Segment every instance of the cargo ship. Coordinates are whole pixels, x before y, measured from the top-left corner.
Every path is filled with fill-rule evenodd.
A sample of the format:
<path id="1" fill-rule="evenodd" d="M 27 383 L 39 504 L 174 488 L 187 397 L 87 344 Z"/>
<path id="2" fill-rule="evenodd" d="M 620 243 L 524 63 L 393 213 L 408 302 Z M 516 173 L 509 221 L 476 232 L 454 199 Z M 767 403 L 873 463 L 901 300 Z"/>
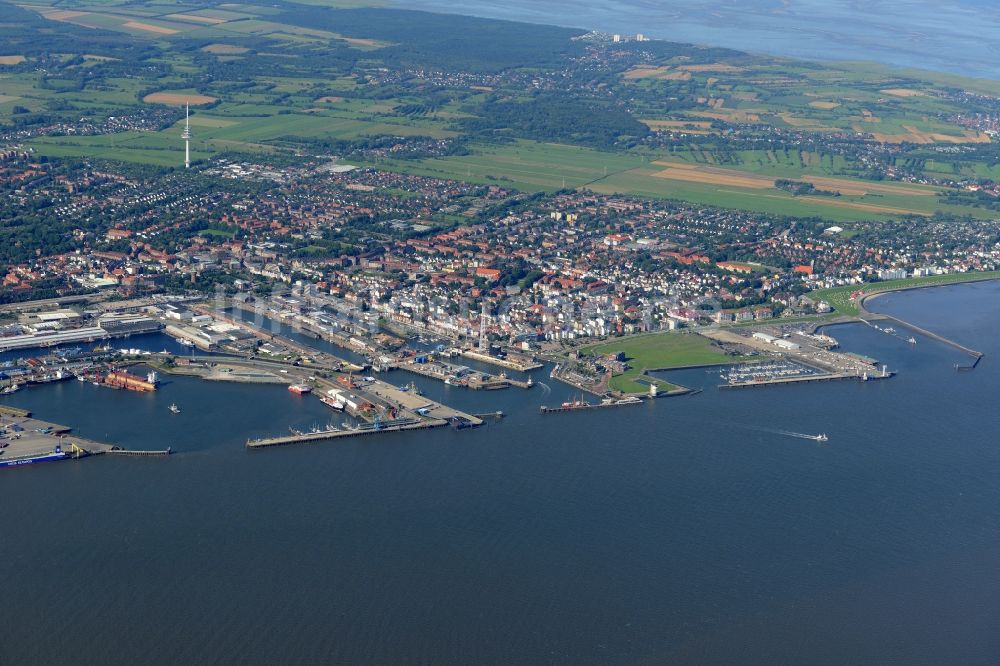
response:
<path id="1" fill-rule="evenodd" d="M 310 393 L 313 389 L 309 386 L 304 384 L 294 384 L 289 386 L 288 385 L 288 390 L 293 393 L 301 395 Z"/>
<path id="2" fill-rule="evenodd" d="M 124 371 L 112 371 L 105 376 L 103 380 L 104 385 L 112 387 L 141 392 L 151 392 L 157 390 L 158 378 L 155 372 L 150 372 L 145 379 L 128 373 Z"/>

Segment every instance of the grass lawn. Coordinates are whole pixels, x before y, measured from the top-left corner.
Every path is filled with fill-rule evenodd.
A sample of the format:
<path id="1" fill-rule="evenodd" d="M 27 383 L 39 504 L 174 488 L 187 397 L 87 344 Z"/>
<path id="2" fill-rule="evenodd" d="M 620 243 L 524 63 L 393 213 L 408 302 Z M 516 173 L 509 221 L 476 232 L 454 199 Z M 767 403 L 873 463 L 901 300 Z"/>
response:
<path id="1" fill-rule="evenodd" d="M 646 393 L 650 383 L 656 383 L 660 390 L 670 390 L 676 387 L 664 381 L 640 374 L 646 369 L 663 369 L 705 365 L 719 365 L 737 362 L 742 358 L 726 355 L 708 339 L 693 333 L 673 332 L 644 335 L 582 348 L 580 353 L 605 354 L 624 352 L 631 367 L 625 373 L 612 377 L 610 388 L 629 393 Z"/>

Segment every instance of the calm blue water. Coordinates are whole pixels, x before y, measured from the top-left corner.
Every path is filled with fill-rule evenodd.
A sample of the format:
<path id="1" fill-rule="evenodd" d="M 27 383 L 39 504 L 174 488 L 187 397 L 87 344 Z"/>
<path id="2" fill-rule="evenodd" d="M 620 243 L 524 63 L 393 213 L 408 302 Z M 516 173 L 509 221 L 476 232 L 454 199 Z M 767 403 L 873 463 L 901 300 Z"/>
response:
<path id="1" fill-rule="evenodd" d="M 504 410 L 510 418 L 476 431 L 443 430 L 250 452 L 241 445 L 247 437 L 326 420 L 329 409 L 277 387 L 232 385 L 177 378 L 153 396 L 110 391 L 75 382 L 21 391 L 6 400 L 94 436 L 149 449 L 171 444 L 180 454 L 157 460 L 101 458 L 6 471 L 0 479 L 4 625 L 0 663 L 162 664 L 385 663 L 483 664 L 734 663 L 997 663 L 1000 645 L 995 627 L 1000 608 L 1000 447 L 997 443 L 1000 284 L 981 284 L 888 295 L 872 306 L 916 321 L 988 353 L 975 373 L 954 372 L 959 353 L 923 339 L 916 347 L 866 327 L 841 325 L 830 330 L 846 347 L 881 359 L 901 373 L 891 381 L 719 392 L 717 373 L 695 370 L 668 375 L 706 392 L 609 412 L 540 416 L 536 407 L 569 398 L 571 390 L 538 375 L 551 389 L 476 393 L 417 378 L 427 393 L 469 411 Z M 770 428 L 830 434 L 826 445 L 769 433 Z M 175 400 L 184 411 L 175 417 L 165 409 Z"/>
<path id="2" fill-rule="evenodd" d="M 864 3 L 851 0 L 568 0 L 489 2 L 485 0 L 396 0 L 394 4 L 401 7 L 632 34 L 639 33 L 666 40 L 733 48 L 751 52 L 820 60 L 866 60 L 906 67 L 914 67 L 995 79 L 1000 78 L 1000 67 L 995 56 L 1000 46 L 1000 17 L 997 0 L 876 0 Z"/>

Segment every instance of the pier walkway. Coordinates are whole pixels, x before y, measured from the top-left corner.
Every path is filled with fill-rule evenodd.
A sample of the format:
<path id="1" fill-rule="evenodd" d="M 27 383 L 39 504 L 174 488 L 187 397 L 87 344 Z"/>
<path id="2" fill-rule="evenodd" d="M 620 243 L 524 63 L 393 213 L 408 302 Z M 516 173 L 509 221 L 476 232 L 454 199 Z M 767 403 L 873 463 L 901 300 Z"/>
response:
<path id="1" fill-rule="evenodd" d="M 862 381 L 872 381 L 891 377 L 896 373 L 889 371 L 884 374 L 861 375 L 851 372 L 813 374 L 789 377 L 778 377 L 767 379 L 758 379 L 719 385 L 719 389 L 732 389 L 761 387 L 836 380 L 851 379 Z"/>
<path id="2" fill-rule="evenodd" d="M 877 320 L 884 320 L 891 321 L 904 328 L 951 347 L 968 355 L 974 359 L 970 367 L 965 365 L 964 369 L 972 369 L 976 367 L 984 355 L 984 353 L 967 347 L 943 336 L 891 315 L 869 311 L 866 307 L 866 301 L 893 291 L 903 291 L 909 289 L 900 289 L 898 290 L 886 290 L 866 295 L 859 300 L 858 307 L 861 313 L 859 319 L 866 322 Z M 917 288 L 927 288 L 927 286 L 922 286 Z"/>
<path id="3" fill-rule="evenodd" d="M 246 441 L 246 447 L 252 449 L 258 449 L 291 444 L 324 441 L 328 440 L 377 434 L 381 433 L 433 428 L 448 425 L 448 421 L 437 419 L 424 421 L 407 418 L 384 422 L 380 424 L 365 424 L 349 429 L 336 429 L 313 432 L 308 432 L 276 437 L 251 440 Z"/>
<path id="4" fill-rule="evenodd" d="M 890 315 L 882 315 L 882 319 L 894 322 L 898 325 L 926 337 L 949 346 L 970 356 L 974 359 L 973 366 L 974 368 L 984 355 L 984 353 L 974 350 L 936 333 L 929 331 L 909 322 Z"/>

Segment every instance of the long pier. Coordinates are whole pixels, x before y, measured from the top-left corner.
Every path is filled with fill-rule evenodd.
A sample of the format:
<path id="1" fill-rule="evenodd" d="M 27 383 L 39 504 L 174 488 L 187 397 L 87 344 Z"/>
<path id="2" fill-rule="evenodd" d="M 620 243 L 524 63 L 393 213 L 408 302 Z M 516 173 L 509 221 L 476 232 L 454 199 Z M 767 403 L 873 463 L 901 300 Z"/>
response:
<path id="1" fill-rule="evenodd" d="M 909 287 L 901 289 L 885 290 L 866 295 L 859 300 L 858 307 L 861 312 L 860 320 L 867 321 L 877 319 L 893 321 L 898 325 L 926 337 L 951 347 L 968 355 L 974 359 L 970 366 L 962 366 L 962 369 L 970 370 L 975 368 L 984 355 L 984 353 L 967 347 L 943 336 L 891 315 L 869 311 L 865 306 L 867 300 L 895 291 L 901 291 L 920 288 L 927 288 L 941 285 L 921 285 L 914 287 Z M 969 280 L 968 282 L 980 281 L 994 278 L 984 278 L 980 280 Z"/>
<path id="2" fill-rule="evenodd" d="M 377 426 L 373 424 L 366 424 L 353 429 L 335 430 L 328 430 L 316 432 L 307 432 L 283 436 L 253 440 L 249 440 L 245 443 L 247 448 L 256 449 L 300 443 L 314 442 L 391 432 L 434 428 L 447 425 L 448 421 L 437 419 L 430 421 L 422 421 L 410 419 L 398 419 L 400 420 L 386 422 Z"/>
<path id="3" fill-rule="evenodd" d="M 164 450 L 129 450 L 114 446 L 107 450 L 93 453 L 91 454 L 101 453 L 108 455 L 135 456 L 158 457 L 172 455 L 172 448 L 169 447 Z"/>
<path id="4" fill-rule="evenodd" d="M 901 326 L 928 338 L 942 343 L 966 354 L 972 357 L 974 360 L 971 367 L 975 367 L 985 354 L 969 348 L 943 336 L 927 330 L 909 322 L 890 315 L 882 315 L 884 319 L 890 320 Z"/>
<path id="5" fill-rule="evenodd" d="M 863 376 L 852 373 L 825 373 L 823 374 L 805 375 L 793 377 L 781 377 L 770 379 L 762 379 L 750 381 L 719 385 L 719 389 L 729 389 L 750 388 L 827 381 L 853 379 L 860 381 L 865 381 Z M 896 374 L 888 371 L 885 375 L 875 374 L 867 376 L 868 381 L 888 378 Z"/>
<path id="6" fill-rule="evenodd" d="M 568 406 L 552 407 L 544 406 L 540 407 L 540 413 L 544 414 L 601 409 L 637 405 L 644 403 L 641 399 L 637 398 L 633 400 L 627 399 L 608 401 L 603 401 L 599 403 L 590 403 L 572 404 Z"/>

